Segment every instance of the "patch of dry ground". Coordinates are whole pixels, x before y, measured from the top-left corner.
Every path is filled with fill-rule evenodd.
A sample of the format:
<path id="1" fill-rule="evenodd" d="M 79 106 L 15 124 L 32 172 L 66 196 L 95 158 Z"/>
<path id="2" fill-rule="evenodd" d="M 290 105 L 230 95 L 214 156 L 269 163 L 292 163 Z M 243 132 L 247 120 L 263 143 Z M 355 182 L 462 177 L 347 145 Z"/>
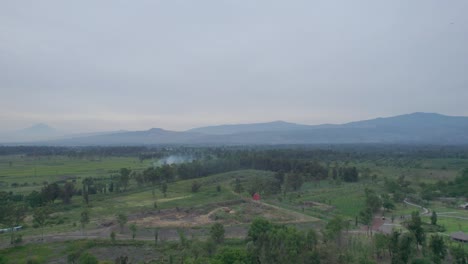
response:
<path id="1" fill-rule="evenodd" d="M 186 228 L 209 225 L 215 222 L 221 222 L 225 224 L 236 224 L 249 223 L 256 217 L 261 216 L 276 222 L 302 222 L 314 220 L 308 218 L 302 214 L 291 211 L 278 207 L 260 202 L 255 202 L 251 201 L 247 202 L 240 200 L 237 203 L 226 206 L 220 206 L 215 208 L 208 212 L 203 212 L 202 210 L 190 209 L 168 209 L 149 212 L 144 215 L 137 215 L 133 216 L 131 222 L 139 226 L 148 227 L 179 227 Z"/>

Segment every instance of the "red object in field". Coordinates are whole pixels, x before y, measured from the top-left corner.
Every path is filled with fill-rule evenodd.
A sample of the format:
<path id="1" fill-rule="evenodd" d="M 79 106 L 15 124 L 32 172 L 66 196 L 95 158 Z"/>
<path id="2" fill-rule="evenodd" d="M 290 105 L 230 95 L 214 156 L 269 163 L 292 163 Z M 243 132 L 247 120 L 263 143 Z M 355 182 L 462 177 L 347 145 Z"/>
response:
<path id="1" fill-rule="evenodd" d="M 260 200 L 260 195 L 257 193 L 256 193 L 252 196 L 253 200 L 257 201 Z"/>

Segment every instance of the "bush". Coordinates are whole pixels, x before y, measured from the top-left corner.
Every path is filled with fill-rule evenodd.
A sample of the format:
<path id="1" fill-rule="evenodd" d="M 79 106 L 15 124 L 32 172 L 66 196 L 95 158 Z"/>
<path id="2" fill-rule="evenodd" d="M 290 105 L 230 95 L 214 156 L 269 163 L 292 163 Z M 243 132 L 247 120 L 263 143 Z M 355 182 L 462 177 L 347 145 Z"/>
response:
<path id="1" fill-rule="evenodd" d="M 223 243 L 224 241 L 225 230 L 223 225 L 220 223 L 216 223 L 211 227 L 210 231 L 210 235 L 213 241 L 214 241 L 217 243 Z"/>
<path id="2" fill-rule="evenodd" d="M 201 187 L 201 185 L 198 181 L 194 181 L 192 182 L 191 191 L 194 193 L 198 192 Z"/>
<path id="3" fill-rule="evenodd" d="M 78 262 L 80 264 L 97 264 L 99 263 L 97 258 L 93 255 L 89 253 L 84 253 L 79 257 Z"/>
<path id="4" fill-rule="evenodd" d="M 26 264 L 40 264 L 45 262 L 41 260 L 37 257 L 35 256 L 31 258 L 29 258 L 26 262 Z"/>

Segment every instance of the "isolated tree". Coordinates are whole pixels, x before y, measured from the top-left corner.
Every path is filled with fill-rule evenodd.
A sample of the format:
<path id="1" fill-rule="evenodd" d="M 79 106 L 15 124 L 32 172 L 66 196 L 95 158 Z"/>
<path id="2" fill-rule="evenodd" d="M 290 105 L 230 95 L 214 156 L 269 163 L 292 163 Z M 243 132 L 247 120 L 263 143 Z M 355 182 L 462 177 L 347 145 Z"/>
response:
<path id="1" fill-rule="evenodd" d="M 207 255 L 211 257 L 212 256 L 215 254 L 217 246 L 215 242 L 210 238 L 208 238 L 205 242 L 203 246 L 204 246 L 204 249 Z M 230 263 L 228 262 L 221 262 L 224 263 Z"/>
<path id="2" fill-rule="evenodd" d="M 382 194 L 382 207 L 387 211 L 389 211 L 395 209 L 395 205 L 388 194 Z"/>
<path id="3" fill-rule="evenodd" d="M 54 202 L 60 195 L 60 188 L 57 183 L 51 183 L 53 184 L 48 184 L 43 187 L 41 191 L 41 194 L 45 202 L 54 203 Z"/>
<path id="4" fill-rule="evenodd" d="M 187 248 L 189 244 L 189 241 L 188 241 L 186 236 L 183 230 L 181 229 L 177 229 L 177 232 L 179 236 L 180 247 L 183 248 Z"/>
<path id="5" fill-rule="evenodd" d="M 131 170 L 130 170 L 126 168 L 121 168 L 120 171 L 120 175 L 119 180 L 120 184 L 124 189 L 125 192 L 127 188 L 129 183 Z"/>
<path id="6" fill-rule="evenodd" d="M 166 197 L 168 188 L 168 186 L 166 182 L 163 182 L 161 186 L 161 190 L 163 193 L 164 197 Z"/>
<path id="7" fill-rule="evenodd" d="M 417 245 L 422 245 L 424 241 L 425 237 L 424 231 L 422 227 L 422 221 L 418 211 L 414 211 L 416 212 L 412 212 L 411 219 L 409 222 L 407 227 L 409 231 L 413 234 L 416 240 Z"/>
<path id="8" fill-rule="evenodd" d="M 83 191 L 83 199 L 87 206 L 88 204 L 89 206 L 89 194 L 87 190 Z"/>
<path id="9" fill-rule="evenodd" d="M 394 264 L 398 263 L 398 261 L 399 255 L 398 257 L 399 251 L 399 242 L 401 233 L 399 231 L 395 230 L 394 229 L 390 235 L 388 243 L 389 252 L 391 256 L 391 263 Z"/>
<path id="10" fill-rule="evenodd" d="M 437 225 L 437 215 L 435 211 L 432 211 L 431 220 L 431 224 L 433 225 Z"/>
<path id="11" fill-rule="evenodd" d="M 142 187 L 145 183 L 145 178 L 143 174 L 139 172 L 133 171 L 132 171 L 130 175 L 130 177 L 134 179 L 139 187 Z"/>
<path id="12" fill-rule="evenodd" d="M 382 202 L 380 198 L 375 192 L 374 190 L 367 188 L 365 188 L 366 204 L 367 208 L 368 207 L 374 212 L 378 211 L 381 207 L 382 206 Z"/>
<path id="13" fill-rule="evenodd" d="M 19 225 L 23 221 L 26 216 L 27 208 L 25 204 L 21 203 L 15 203 L 7 201 L 8 202 L 1 201 L 2 203 L 0 215 L 0 222 L 11 228 L 13 232 L 10 232 L 10 244 L 16 244 L 15 233 L 15 227 Z"/>
<path id="14" fill-rule="evenodd" d="M 327 224 L 325 228 L 325 231 L 326 235 L 329 239 L 333 239 L 336 240 L 337 245 L 340 246 L 341 244 L 342 230 L 344 229 L 345 225 L 344 221 L 340 216 L 336 216 L 330 220 Z"/>
<path id="15" fill-rule="evenodd" d="M 156 184 L 160 177 L 158 171 L 151 167 L 143 171 L 143 178 L 144 178 L 146 182 L 150 182 L 152 187 L 152 192 L 154 198 L 155 196 L 156 190 L 155 192 Z"/>
<path id="16" fill-rule="evenodd" d="M 462 245 L 457 245 L 459 246 L 452 246 L 450 249 L 450 254 L 453 258 L 455 264 L 467 264 L 468 262 L 468 252 L 465 251 Z"/>
<path id="17" fill-rule="evenodd" d="M 311 229 L 307 232 L 306 237 L 306 244 L 309 250 L 315 250 L 318 243 L 318 236 L 317 232 L 313 229 Z"/>
<path id="18" fill-rule="evenodd" d="M 387 249 L 389 246 L 389 238 L 387 235 L 379 233 L 376 233 L 374 236 L 374 244 L 377 257 L 379 259 L 381 258 L 386 248 Z"/>
<path id="19" fill-rule="evenodd" d="M 82 192 L 83 198 L 87 206 L 89 203 L 89 196 L 91 187 L 94 183 L 94 181 L 92 177 L 87 177 L 82 180 Z"/>
<path id="20" fill-rule="evenodd" d="M 79 258 L 78 259 L 78 264 L 98 264 L 99 262 L 97 258 L 93 255 L 89 253 L 85 252 L 86 253 L 81 254 Z"/>
<path id="21" fill-rule="evenodd" d="M 41 229 L 42 233 L 42 241 L 44 238 L 44 227 L 49 216 L 50 212 L 50 211 L 48 208 L 44 207 L 39 207 L 34 210 L 33 217 L 33 222 L 38 225 Z"/>
<path id="22" fill-rule="evenodd" d="M 248 239 L 253 241 L 254 242 L 255 242 L 260 239 L 261 235 L 272 229 L 273 225 L 272 223 L 265 219 L 259 218 L 256 219 L 254 219 L 254 220 L 250 226 L 248 232 Z"/>
<path id="23" fill-rule="evenodd" d="M 223 243 L 224 239 L 225 231 L 224 226 L 220 223 L 215 223 L 210 229 L 210 235 L 211 239 L 217 243 Z"/>
<path id="24" fill-rule="evenodd" d="M 286 183 L 287 188 L 291 190 L 296 191 L 300 189 L 303 183 L 303 176 L 298 173 L 290 173 L 288 174 L 287 174 L 285 183 Z"/>
<path id="25" fill-rule="evenodd" d="M 128 256 L 120 256 L 116 258 L 114 262 L 116 264 L 131 264 L 128 259 Z"/>
<path id="26" fill-rule="evenodd" d="M 243 192 L 243 187 L 239 178 L 236 178 L 235 182 L 234 191 L 239 194 L 242 192 Z"/>
<path id="27" fill-rule="evenodd" d="M 429 245 L 431 252 L 432 259 L 435 264 L 440 264 L 441 262 L 445 257 L 447 253 L 447 248 L 445 244 L 442 236 L 437 235 L 433 235 L 430 240 Z"/>
<path id="28" fill-rule="evenodd" d="M 82 211 L 80 215 L 80 221 L 82 228 L 82 232 L 84 233 L 85 226 L 90 222 L 89 211 L 86 209 Z"/>
<path id="29" fill-rule="evenodd" d="M 110 235 L 110 236 L 112 243 L 115 243 L 116 239 L 116 235 L 114 231 L 112 231 Z"/>
<path id="30" fill-rule="evenodd" d="M 124 227 L 128 220 L 126 215 L 124 213 L 120 213 L 116 215 L 117 219 L 118 224 L 119 222 L 120 229 L 120 233 L 124 233 L 123 232 Z"/>
<path id="31" fill-rule="evenodd" d="M 408 263 L 408 262 L 410 258 L 413 253 L 413 249 L 412 245 L 414 242 L 414 236 L 408 233 L 403 233 L 400 239 L 399 246 L 398 257 L 401 261 L 396 263 Z"/>
<path id="32" fill-rule="evenodd" d="M 69 182 L 68 182 L 64 184 L 63 188 L 60 193 L 60 196 L 64 204 L 70 204 L 71 200 L 72 197 L 75 191 L 74 188 L 74 184 Z"/>
<path id="33" fill-rule="evenodd" d="M 366 226 L 367 226 L 367 231 L 369 234 L 369 230 L 372 234 L 371 227 L 373 220 L 373 213 L 371 208 L 370 207 L 366 207 L 366 208 L 359 212 L 359 219 L 362 224 Z"/>
<path id="34" fill-rule="evenodd" d="M 159 230 L 160 229 L 156 228 L 154 230 L 154 235 L 155 245 L 157 245 L 158 241 L 159 234 Z"/>
<path id="35" fill-rule="evenodd" d="M 191 191 L 194 193 L 198 192 L 201 187 L 201 183 L 198 182 L 198 181 L 194 181 L 192 182 Z"/>
<path id="36" fill-rule="evenodd" d="M 35 191 L 33 191 L 25 197 L 26 202 L 27 202 L 30 207 L 35 208 L 41 206 L 45 204 L 44 198 L 41 193 L 38 193 L 40 192 L 33 190 Z"/>
<path id="37" fill-rule="evenodd" d="M 130 224 L 129 229 L 131 230 L 132 234 L 132 239 L 134 240 L 136 236 L 137 228 L 136 224 L 135 223 L 131 223 L 133 224 Z"/>

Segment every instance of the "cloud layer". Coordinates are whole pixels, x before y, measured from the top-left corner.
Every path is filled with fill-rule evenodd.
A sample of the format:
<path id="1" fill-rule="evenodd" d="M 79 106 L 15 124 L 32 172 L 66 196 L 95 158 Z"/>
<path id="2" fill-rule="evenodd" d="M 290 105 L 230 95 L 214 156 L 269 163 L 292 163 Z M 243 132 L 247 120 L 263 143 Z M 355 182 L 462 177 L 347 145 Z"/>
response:
<path id="1" fill-rule="evenodd" d="M 428 0 L 406 1 L 402 0 L 388 1 L 226 1 L 222 0 L 196 1 L 12 1 L 0 3 L 0 130 L 22 127 L 38 122 L 45 122 L 57 127 L 82 131 L 160 127 L 180 129 L 212 124 L 283 120 L 313 124 L 328 122 L 337 123 L 360 119 L 419 111 L 436 112 L 454 115 L 468 115 L 468 73 L 468 2 L 462 0 L 446 1 Z"/>

